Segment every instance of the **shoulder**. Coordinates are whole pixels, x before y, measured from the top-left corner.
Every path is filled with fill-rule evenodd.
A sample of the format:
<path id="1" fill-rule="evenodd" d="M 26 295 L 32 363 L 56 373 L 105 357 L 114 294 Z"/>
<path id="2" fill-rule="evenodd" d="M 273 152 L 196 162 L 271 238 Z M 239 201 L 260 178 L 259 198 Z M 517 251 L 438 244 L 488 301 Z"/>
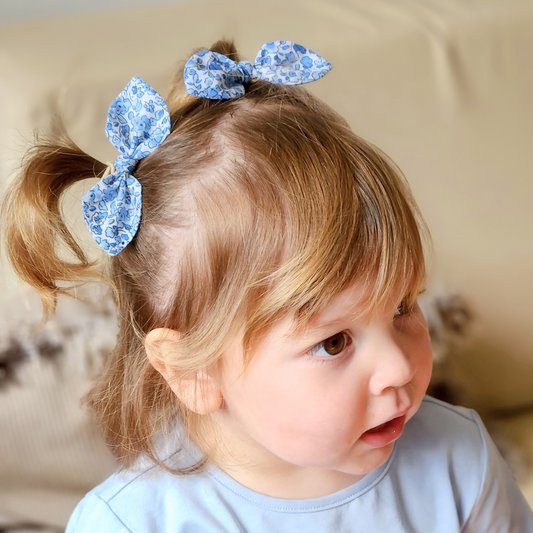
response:
<path id="1" fill-rule="evenodd" d="M 70 518 L 65 533 L 88 533 L 93 531 L 96 523 L 101 533 L 115 532 L 116 533 L 131 533 L 131 531 L 122 521 L 106 501 L 100 498 L 98 494 L 92 491 L 79 503 Z"/>
<path id="2" fill-rule="evenodd" d="M 393 466 L 402 480 L 407 480 L 408 485 L 418 479 L 425 485 L 426 496 L 442 497 L 446 494 L 449 498 L 450 503 L 460 500 L 462 509 L 468 509 L 474 506 L 484 479 L 486 467 L 487 437 L 482 422 L 475 411 L 450 405 L 426 395 L 419 410 L 407 423 L 403 435 L 397 440 Z M 465 516 L 460 517 L 460 521 L 465 521 L 467 514 L 465 510 Z"/>
<path id="3" fill-rule="evenodd" d="M 134 473 L 130 472 L 117 472 L 87 494 L 83 500 L 79 503 L 71 516 L 65 533 L 87 533 L 92 532 L 97 524 L 100 533 L 117 532 L 123 533 L 136 531 L 128 526 L 128 515 L 139 508 L 133 504 L 127 514 L 121 502 L 122 495 L 131 494 L 133 489 L 136 499 L 148 491 L 145 483 L 135 483 L 153 469 L 149 468 L 143 471 Z"/>
<path id="4" fill-rule="evenodd" d="M 406 425 L 404 434 L 398 441 L 398 454 L 410 462 L 416 460 L 417 465 L 423 466 L 424 472 L 439 475 L 448 472 L 454 482 L 461 484 L 462 489 L 475 497 L 486 473 L 487 462 L 493 450 L 489 448 L 490 438 L 478 414 L 473 410 L 448 404 L 426 395 L 419 410 Z"/>
<path id="5" fill-rule="evenodd" d="M 410 445 L 416 444 L 420 448 L 436 451 L 452 446 L 462 452 L 467 452 L 472 449 L 476 449 L 478 453 L 486 444 L 486 433 L 482 422 L 479 416 L 474 410 L 452 405 L 426 395 L 419 410 L 411 420 L 407 423 L 405 432 L 406 440 L 411 440 Z"/>
<path id="6" fill-rule="evenodd" d="M 392 468 L 406 490 L 423 496 L 425 502 L 439 502 L 431 505 L 433 514 L 453 512 L 464 531 L 525 532 L 533 529 L 533 516 L 512 474 L 494 444 L 478 414 L 473 410 L 454 406 L 426 396 L 418 412 L 406 425 L 404 434 L 398 441 Z M 521 524 L 515 528 L 512 524 Z"/>
<path id="7" fill-rule="evenodd" d="M 155 466 L 141 470 L 117 472 L 89 493 L 78 505 L 70 519 L 66 533 L 93 533 L 96 527 L 99 533 L 133 533 L 151 531 L 181 531 L 180 527 L 185 523 L 194 522 L 194 516 L 201 517 L 208 513 L 209 502 L 197 497 L 199 493 L 210 493 L 208 485 L 212 483 L 210 476 L 202 472 L 190 475 L 173 475 Z"/>

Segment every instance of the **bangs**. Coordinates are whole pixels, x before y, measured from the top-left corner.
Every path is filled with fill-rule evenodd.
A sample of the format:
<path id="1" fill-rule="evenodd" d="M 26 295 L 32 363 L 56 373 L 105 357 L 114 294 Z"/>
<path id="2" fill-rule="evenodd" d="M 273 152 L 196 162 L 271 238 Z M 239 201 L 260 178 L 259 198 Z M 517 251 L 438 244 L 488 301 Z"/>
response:
<path id="1" fill-rule="evenodd" d="M 270 264 L 268 276 L 255 281 L 260 291 L 251 291 L 249 302 L 245 344 L 251 342 L 256 333 L 266 328 L 281 316 L 295 314 L 298 327 L 302 327 L 335 296 L 355 282 L 366 284 L 369 296 L 364 309 L 369 315 L 386 300 L 400 292 L 406 306 L 412 306 L 426 281 L 424 242 L 429 242 L 428 233 L 408 186 L 399 169 L 377 149 L 357 136 L 339 119 L 331 120 L 331 110 L 310 114 L 288 104 L 271 124 L 266 115 L 255 121 L 255 129 L 260 128 L 262 142 L 256 155 L 270 171 L 266 178 L 274 185 L 272 193 L 255 202 L 267 216 L 262 217 L 269 228 L 262 232 L 272 253 L 261 257 L 264 266 Z M 246 125 L 246 135 L 258 134 L 251 123 Z"/>

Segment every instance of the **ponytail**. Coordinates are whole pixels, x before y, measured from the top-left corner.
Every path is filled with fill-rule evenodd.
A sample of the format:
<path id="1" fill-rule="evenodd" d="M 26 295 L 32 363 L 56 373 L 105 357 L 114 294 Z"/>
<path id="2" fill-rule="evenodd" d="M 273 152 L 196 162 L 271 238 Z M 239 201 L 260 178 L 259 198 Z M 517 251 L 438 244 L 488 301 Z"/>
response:
<path id="1" fill-rule="evenodd" d="M 35 289 L 42 300 L 45 316 L 55 311 L 58 294 L 69 294 L 78 283 L 103 278 L 77 243 L 63 220 L 60 203 L 62 193 L 75 183 L 87 178 L 96 177 L 105 170 L 105 165 L 83 152 L 66 134 L 55 137 L 39 138 L 23 159 L 21 173 L 8 189 L 2 205 L 2 223 L 6 253 L 17 275 Z M 76 258 L 65 259 L 64 247 Z"/>

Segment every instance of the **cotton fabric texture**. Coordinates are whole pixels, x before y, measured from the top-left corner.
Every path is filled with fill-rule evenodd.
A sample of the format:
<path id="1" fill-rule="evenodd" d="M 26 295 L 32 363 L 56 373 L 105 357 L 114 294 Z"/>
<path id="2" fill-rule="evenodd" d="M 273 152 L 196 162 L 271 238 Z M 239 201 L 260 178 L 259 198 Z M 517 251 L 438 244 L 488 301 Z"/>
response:
<path id="1" fill-rule="evenodd" d="M 202 51 L 194 55 L 187 61 L 184 71 L 184 79 L 186 90 L 192 95 L 210 99 L 231 99 L 241 97 L 246 93 L 244 85 L 258 79 L 276 84 L 289 85 L 298 85 L 318 80 L 331 70 L 331 64 L 322 57 L 301 45 L 283 40 L 266 43 L 262 46 L 257 55 L 254 64 L 246 61 L 235 62 L 229 58 L 219 53 L 208 51 Z"/>
<path id="2" fill-rule="evenodd" d="M 97 526 L 100 533 L 144 533 L 158 531 L 171 531 L 175 533 L 203 532 L 232 533 L 329 533 L 333 532 L 366 533 L 370 531 L 393 533 L 533 533 L 533 514 L 480 419 L 474 411 L 450 405 L 426 396 L 417 414 L 408 422 L 388 461 L 357 483 L 337 493 L 320 498 L 305 500 L 287 500 L 268 497 L 247 489 L 213 466 L 204 472 L 188 476 L 173 476 L 153 466 L 140 471 L 116 474 L 89 493 L 76 509 L 69 522 L 66 533 L 92 533 Z"/>
<path id="3" fill-rule="evenodd" d="M 140 223 L 142 211 L 142 185 L 133 175 L 137 163 L 155 150 L 169 136 L 171 127 L 169 111 L 163 99 L 153 88 L 140 78 L 134 77 L 112 103 L 109 109 L 106 127 L 106 135 L 115 148 L 121 153 L 114 162 L 114 171 L 102 179 L 83 196 L 82 205 L 85 222 L 98 245 L 109 255 L 114 256 L 130 243 L 137 231 Z"/>

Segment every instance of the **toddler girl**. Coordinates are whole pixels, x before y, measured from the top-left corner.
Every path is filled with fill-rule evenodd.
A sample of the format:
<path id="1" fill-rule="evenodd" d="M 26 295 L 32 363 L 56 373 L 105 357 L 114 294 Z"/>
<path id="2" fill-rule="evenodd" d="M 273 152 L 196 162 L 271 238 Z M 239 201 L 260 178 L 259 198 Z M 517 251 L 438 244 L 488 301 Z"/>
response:
<path id="1" fill-rule="evenodd" d="M 222 42 L 189 58 L 166 104 L 149 85 L 135 77 L 110 107 L 106 133 L 121 155 L 108 167 L 81 151 L 68 137 L 40 141 L 27 156 L 20 178 L 7 196 L 4 221 L 8 254 L 18 274 L 40 293 L 46 312 L 53 311 L 59 294 L 70 293 L 75 283 L 105 277 L 115 292 L 120 328 L 118 343 L 86 401 L 99 420 L 107 442 L 123 468 L 86 496 L 71 517 L 67 532 L 388 532 L 533 532 L 533 515 L 475 412 L 424 397 L 431 373 L 431 348 L 426 325 L 416 301 L 425 283 L 424 225 L 401 173 L 381 152 L 355 135 L 340 116 L 297 85 L 318 79 L 331 69 L 328 62 L 302 46 L 283 41 L 263 45 L 254 63 L 240 62 L 232 43 Z M 113 258 L 103 274 L 88 258 L 62 221 L 59 204 L 62 193 L 75 182 L 97 176 L 103 177 L 83 198 L 83 214 L 95 241 Z"/>

